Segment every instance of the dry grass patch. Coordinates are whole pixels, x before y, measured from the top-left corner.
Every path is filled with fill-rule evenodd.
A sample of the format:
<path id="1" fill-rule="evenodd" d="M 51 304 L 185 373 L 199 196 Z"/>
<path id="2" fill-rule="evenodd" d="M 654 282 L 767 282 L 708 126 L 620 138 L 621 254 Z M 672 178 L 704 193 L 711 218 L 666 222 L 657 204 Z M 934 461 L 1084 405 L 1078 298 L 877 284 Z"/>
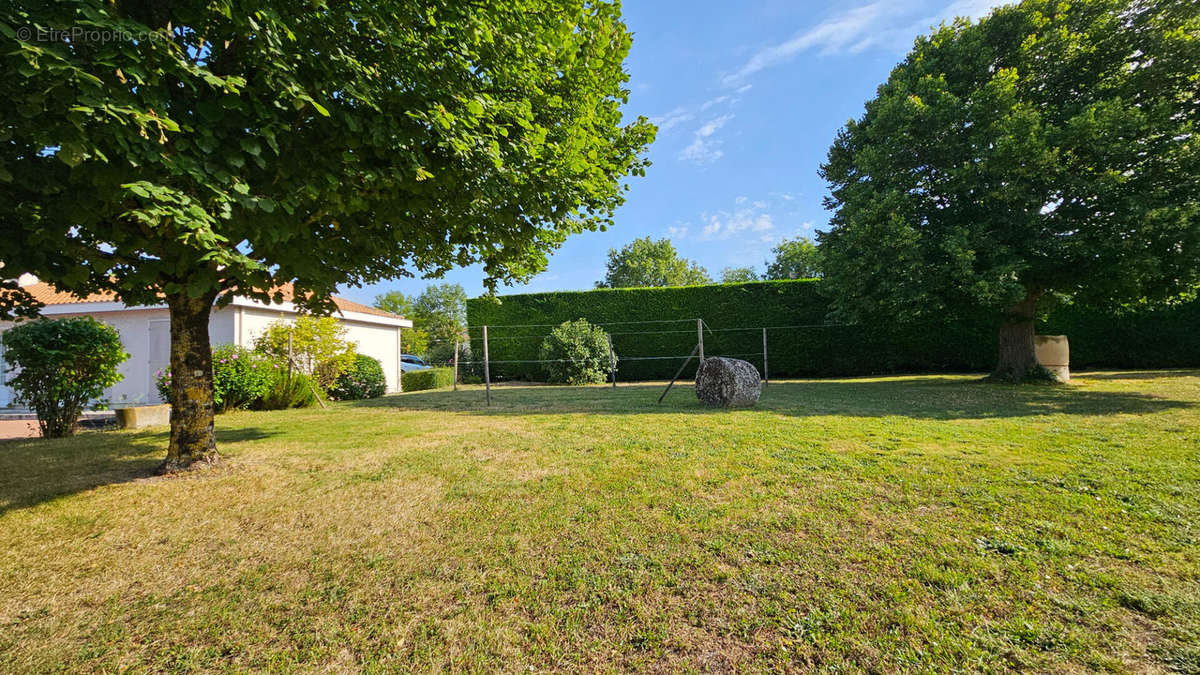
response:
<path id="1" fill-rule="evenodd" d="M 230 414 L 217 419 L 225 466 L 177 478 L 149 479 L 166 439 L 162 432 L 97 432 L 59 441 L 16 441 L 0 444 L 0 655 L 11 670 L 457 670 L 737 671 L 809 668 L 866 670 L 1194 670 L 1200 668 L 1200 490 L 1200 372 L 1084 375 L 1070 388 L 1010 388 L 945 376 L 772 383 L 755 410 L 702 410 L 686 386 L 656 406 L 657 387 L 502 387 L 488 409 L 479 390 L 422 392 L 319 410 Z"/>

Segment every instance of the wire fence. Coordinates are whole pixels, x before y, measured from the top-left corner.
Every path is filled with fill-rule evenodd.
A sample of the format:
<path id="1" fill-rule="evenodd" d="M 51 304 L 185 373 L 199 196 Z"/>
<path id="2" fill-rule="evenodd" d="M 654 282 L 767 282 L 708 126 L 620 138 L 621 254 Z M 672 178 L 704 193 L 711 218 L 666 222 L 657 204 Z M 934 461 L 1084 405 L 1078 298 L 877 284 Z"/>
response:
<path id="1" fill-rule="evenodd" d="M 676 362 L 680 364 L 671 383 L 678 379 L 694 358 L 697 367 L 709 354 L 749 360 L 758 367 L 764 385 L 769 383 L 769 334 L 774 331 L 790 331 L 845 327 L 852 324 L 804 324 L 751 327 L 711 327 L 701 318 L 600 322 L 592 324 L 601 327 L 620 327 L 607 333 L 609 345 L 609 381 L 614 388 L 618 386 L 621 371 L 620 364 L 662 362 Z M 572 359 L 531 358 L 526 356 L 543 343 L 560 324 L 511 324 L 505 325 L 471 327 L 465 339 L 455 346 L 453 359 L 444 364 L 454 368 L 454 380 L 456 388 L 465 374 L 483 381 L 487 403 L 491 404 L 491 390 L 498 374 L 501 379 L 510 379 L 515 374 L 531 379 L 530 375 L 538 371 L 533 367 L 576 361 Z M 761 334 L 761 348 L 754 351 L 729 351 L 730 344 L 721 344 L 716 353 L 704 350 L 706 335 L 713 342 L 718 334 L 738 334 Z M 650 340 L 650 353 L 634 353 L 614 348 L 614 341 L 628 345 L 636 338 L 643 349 Z M 671 324 L 686 324 L 687 328 L 660 328 Z M 492 358 L 493 346 L 501 350 L 500 358 Z"/>

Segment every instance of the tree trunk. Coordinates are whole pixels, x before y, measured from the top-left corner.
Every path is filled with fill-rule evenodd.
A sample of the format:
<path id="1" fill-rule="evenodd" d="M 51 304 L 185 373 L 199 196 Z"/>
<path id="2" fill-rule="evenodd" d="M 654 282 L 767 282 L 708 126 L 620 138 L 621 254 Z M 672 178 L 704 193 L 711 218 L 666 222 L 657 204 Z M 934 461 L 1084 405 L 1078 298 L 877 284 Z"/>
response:
<path id="1" fill-rule="evenodd" d="M 1043 376 L 1045 369 L 1040 366 L 1036 356 L 1034 336 L 1037 304 L 1043 292 L 1035 289 L 1029 289 L 1024 299 L 1009 309 L 999 331 L 999 351 L 997 367 L 989 379 L 996 381 L 1019 383 L 1034 380 L 1040 381 L 1048 379 Z"/>
<path id="2" fill-rule="evenodd" d="M 161 473 L 175 472 L 220 461 L 215 442 L 212 356 L 209 331 L 209 320 L 215 296 L 207 294 L 200 298 L 190 298 L 185 293 L 167 297 L 170 314 L 171 345 L 170 349 L 171 389 L 173 402 L 170 417 L 170 440 L 167 457 L 159 469 Z"/>

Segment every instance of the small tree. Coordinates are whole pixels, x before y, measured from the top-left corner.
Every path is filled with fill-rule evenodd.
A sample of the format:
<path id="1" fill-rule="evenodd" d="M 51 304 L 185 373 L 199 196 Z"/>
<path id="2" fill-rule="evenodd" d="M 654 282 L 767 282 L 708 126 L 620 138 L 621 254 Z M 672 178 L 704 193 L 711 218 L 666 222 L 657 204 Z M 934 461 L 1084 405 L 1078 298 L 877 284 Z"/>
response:
<path id="1" fill-rule="evenodd" d="M 456 341 L 463 339 L 466 333 L 466 292 L 460 284 L 443 283 L 429 286 L 413 300 L 413 310 L 414 326 L 426 332 L 429 346 L 441 344 L 452 344 Z"/>
<path id="2" fill-rule="evenodd" d="M 801 279 L 822 277 L 820 254 L 818 247 L 808 238 L 798 237 L 791 240 L 785 239 L 773 249 L 774 259 L 767 262 L 766 278 L 772 280 Z"/>
<path id="3" fill-rule="evenodd" d="M 544 360 L 549 382 L 576 385 L 604 382 L 612 372 L 608 336 L 603 329 L 580 318 L 573 322 L 568 321 L 555 328 L 543 342 L 539 354 L 539 359 Z"/>
<path id="4" fill-rule="evenodd" d="M 353 345 L 345 340 L 346 329 L 335 318 L 301 315 L 294 323 L 282 320 L 273 323 L 254 341 L 256 349 L 285 363 L 290 353 L 294 365 L 303 373 L 312 377 L 321 389 L 327 391 L 334 386 L 339 375 L 353 363 L 355 354 Z"/>
<path id="5" fill-rule="evenodd" d="M 610 249 L 608 253 L 607 271 L 604 281 L 597 282 L 596 286 L 602 288 L 652 287 L 708 284 L 711 280 L 706 269 L 693 262 L 679 256 L 670 239 L 653 240 L 644 236 L 619 249 Z"/>
<path id="6" fill-rule="evenodd" d="M 18 324 L 3 333 L 6 359 L 20 370 L 8 383 L 16 392 L 17 400 L 32 407 L 37 415 L 42 436 L 47 438 L 73 435 L 82 411 L 88 401 L 98 398 L 104 390 L 123 378 L 116 368 L 130 356 L 124 351 L 118 330 L 88 317 L 59 319 L 40 319 Z"/>

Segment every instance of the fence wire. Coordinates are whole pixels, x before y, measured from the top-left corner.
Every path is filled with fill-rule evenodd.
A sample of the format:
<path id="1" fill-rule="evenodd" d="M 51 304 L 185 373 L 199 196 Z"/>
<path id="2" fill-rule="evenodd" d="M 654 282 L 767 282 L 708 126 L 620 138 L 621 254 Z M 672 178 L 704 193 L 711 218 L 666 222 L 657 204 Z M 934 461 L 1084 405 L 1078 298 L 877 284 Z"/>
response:
<path id="1" fill-rule="evenodd" d="M 750 327 L 729 327 L 713 328 L 700 318 L 594 322 L 595 327 L 612 327 L 618 329 L 607 333 L 610 340 L 639 336 L 662 336 L 665 342 L 675 342 L 670 336 L 694 336 L 684 348 L 693 347 L 691 354 L 665 355 L 646 354 L 623 357 L 614 349 L 610 354 L 612 369 L 609 380 L 615 388 L 620 363 L 666 361 L 683 361 L 675 378 L 682 373 L 688 362 L 702 351 L 703 335 L 743 333 L 763 333 L 763 349 L 759 351 L 731 353 L 712 348 L 707 355 L 749 359 L 761 364 L 764 383 L 769 381 L 767 370 L 768 360 L 766 334 L 774 331 L 828 329 L 855 326 L 850 323 L 819 323 Z M 489 406 L 491 401 L 491 366 L 569 363 L 575 359 L 506 358 L 479 358 L 480 352 L 487 353 L 489 344 L 513 344 L 513 347 L 501 347 L 502 351 L 529 351 L 532 347 L 518 346 L 529 341 L 543 341 L 553 333 L 540 330 L 533 334 L 495 335 L 496 332 L 557 328 L 561 323 L 511 324 L 470 328 L 462 343 L 474 357 L 467 360 L 457 360 L 456 366 L 472 371 L 476 377 L 482 375 L 486 386 Z M 683 323 L 696 324 L 687 328 L 670 328 L 666 326 Z M 486 338 L 478 332 L 481 328 L 488 334 Z M 636 329 L 644 326 L 646 330 Z"/>

